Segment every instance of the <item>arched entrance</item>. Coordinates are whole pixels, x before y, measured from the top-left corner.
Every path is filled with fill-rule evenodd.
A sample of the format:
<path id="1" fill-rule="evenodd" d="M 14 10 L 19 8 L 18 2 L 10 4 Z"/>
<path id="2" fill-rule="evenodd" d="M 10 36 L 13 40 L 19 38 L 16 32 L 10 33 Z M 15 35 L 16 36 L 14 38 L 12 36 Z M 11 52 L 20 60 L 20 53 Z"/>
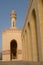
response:
<path id="1" fill-rule="evenodd" d="M 17 57 L 17 44 L 16 40 L 12 40 L 10 44 L 10 54 L 11 60 L 14 59 L 18 58 Z"/>

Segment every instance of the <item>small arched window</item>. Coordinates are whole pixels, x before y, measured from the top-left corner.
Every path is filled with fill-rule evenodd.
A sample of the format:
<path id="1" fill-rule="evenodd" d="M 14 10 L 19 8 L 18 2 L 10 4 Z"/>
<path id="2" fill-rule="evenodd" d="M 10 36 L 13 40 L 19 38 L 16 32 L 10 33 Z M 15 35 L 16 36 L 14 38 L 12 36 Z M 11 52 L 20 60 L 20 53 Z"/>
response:
<path id="1" fill-rule="evenodd" d="M 13 22 L 13 28 L 14 26 L 14 20 Z"/>

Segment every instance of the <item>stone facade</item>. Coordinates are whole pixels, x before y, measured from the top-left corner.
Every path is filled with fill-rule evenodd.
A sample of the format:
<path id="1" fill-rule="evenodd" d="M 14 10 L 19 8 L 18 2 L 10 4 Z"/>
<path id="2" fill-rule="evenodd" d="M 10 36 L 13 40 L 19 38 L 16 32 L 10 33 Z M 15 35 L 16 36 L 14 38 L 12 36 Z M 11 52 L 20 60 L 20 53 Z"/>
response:
<path id="1" fill-rule="evenodd" d="M 15 17 L 15 13 L 16 12 L 12 11 L 11 16 L 11 27 L 7 29 L 2 32 L 2 60 L 5 61 L 11 61 L 9 60 L 17 61 L 22 60 L 22 45 L 21 36 L 21 32 L 22 30 L 16 28 L 15 25 L 16 21 Z"/>
<path id="2" fill-rule="evenodd" d="M 22 35 L 20 36 L 22 36 L 22 40 L 23 44 L 22 45 L 24 50 L 23 51 L 23 60 L 28 61 L 35 61 L 35 62 L 39 61 L 43 61 L 43 0 L 31 0 L 28 8 L 25 20 L 24 26 L 22 31 Z"/>

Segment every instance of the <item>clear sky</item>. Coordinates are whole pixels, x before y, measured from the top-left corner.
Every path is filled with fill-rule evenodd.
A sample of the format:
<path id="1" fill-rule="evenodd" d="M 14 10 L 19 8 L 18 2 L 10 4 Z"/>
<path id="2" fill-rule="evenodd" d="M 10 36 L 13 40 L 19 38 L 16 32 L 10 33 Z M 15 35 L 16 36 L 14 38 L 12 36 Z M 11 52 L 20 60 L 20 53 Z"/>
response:
<path id="1" fill-rule="evenodd" d="M 25 18 L 28 5 L 29 1 L 30 0 L 0 0 L 0 52 L 2 49 L 2 31 L 7 28 L 9 28 L 11 24 L 10 15 L 11 11 L 14 10 L 15 10 L 17 15 L 16 26 L 18 28 L 22 28 L 23 27 L 23 23 Z"/>

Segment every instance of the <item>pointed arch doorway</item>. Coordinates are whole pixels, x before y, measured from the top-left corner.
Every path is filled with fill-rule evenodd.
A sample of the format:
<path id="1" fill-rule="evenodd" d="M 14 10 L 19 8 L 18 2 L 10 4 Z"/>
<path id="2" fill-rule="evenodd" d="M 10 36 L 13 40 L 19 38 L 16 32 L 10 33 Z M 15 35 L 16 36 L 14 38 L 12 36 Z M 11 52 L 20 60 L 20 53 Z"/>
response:
<path id="1" fill-rule="evenodd" d="M 10 59 L 12 60 L 13 59 L 17 59 L 17 41 L 16 40 L 12 40 L 10 43 Z"/>

